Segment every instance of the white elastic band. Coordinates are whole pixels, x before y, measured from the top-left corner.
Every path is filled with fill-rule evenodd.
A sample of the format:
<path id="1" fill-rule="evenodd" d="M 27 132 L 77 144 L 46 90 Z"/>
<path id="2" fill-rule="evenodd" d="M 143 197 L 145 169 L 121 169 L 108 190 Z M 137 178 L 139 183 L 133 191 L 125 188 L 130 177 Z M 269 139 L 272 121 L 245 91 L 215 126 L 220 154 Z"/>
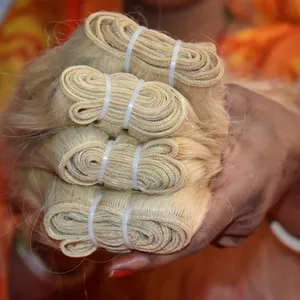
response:
<path id="1" fill-rule="evenodd" d="M 140 80 L 137 85 L 132 95 L 126 111 L 123 123 L 123 127 L 124 129 L 128 129 L 129 122 L 131 115 L 133 107 L 136 101 L 140 91 L 144 82 L 144 80 Z"/>
<path id="2" fill-rule="evenodd" d="M 103 105 L 101 112 L 98 117 L 98 120 L 102 120 L 105 116 L 107 112 L 109 105 L 111 94 L 111 81 L 109 75 L 105 74 L 104 74 L 106 86 L 105 97 Z"/>
<path id="3" fill-rule="evenodd" d="M 133 50 L 135 44 L 138 37 L 145 28 L 147 27 L 141 26 L 137 28 L 137 29 L 132 36 L 127 48 L 126 55 L 125 53 L 124 70 L 127 73 L 131 72 L 130 71 L 130 66 L 132 50 Z"/>
<path id="4" fill-rule="evenodd" d="M 131 202 L 129 202 L 126 207 L 123 215 L 122 224 L 122 232 L 124 244 L 128 249 L 132 249 L 132 245 L 129 240 L 128 231 L 128 223 L 130 215 L 132 209 L 132 205 Z"/>
<path id="5" fill-rule="evenodd" d="M 270 225 L 271 230 L 273 233 L 285 246 L 298 253 L 300 253 L 300 240 L 290 234 L 280 223 L 276 221 L 272 221 L 272 222 Z"/>
<path id="6" fill-rule="evenodd" d="M 134 190 L 139 190 L 138 183 L 138 168 L 139 164 L 140 156 L 143 146 L 141 145 L 139 145 L 136 150 L 135 155 L 133 160 L 132 175 L 132 186 Z"/>
<path id="7" fill-rule="evenodd" d="M 174 81 L 176 66 L 179 52 L 181 44 L 181 41 L 179 40 L 177 40 L 174 47 L 171 61 L 170 65 L 169 76 L 169 85 L 172 87 L 174 87 Z"/>
<path id="8" fill-rule="evenodd" d="M 88 232 L 90 240 L 92 243 L 96 248 L 100 248 L 101 247 L 97 241 L 94 234 L 94 215 L 97 207 L 103 196 L 103 192 L 100 193 L 94 197 L 89 213 L 88 218 Z"/>
<path id="9" fill-rule="evenodd" d="M 300 74 L 298 74 L 297 81 L 297 100 L 298 98 L 297 105 L 300 101 Z"/>
<path id="10" fill-rule="evenodd" d="M 103 184 L 104 174 L 105 176 L 105 171 L 107 164 L 109 155 L 112 148 L 114 142 L 113 140 L 109 140 L 107 143 L 103 156 L 102 162 L 101 165 L 100 170 L 98 174 L 98 180 L 99 184 Z"/>

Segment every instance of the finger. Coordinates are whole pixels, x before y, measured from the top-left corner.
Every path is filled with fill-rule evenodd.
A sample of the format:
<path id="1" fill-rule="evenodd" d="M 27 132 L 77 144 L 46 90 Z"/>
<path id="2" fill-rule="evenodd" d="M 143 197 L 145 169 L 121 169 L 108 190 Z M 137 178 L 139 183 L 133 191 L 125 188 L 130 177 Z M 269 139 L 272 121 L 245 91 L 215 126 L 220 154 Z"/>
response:
<path id="1" fill-rule="evenodd" d="M 242 119 L 250 113 L 252 109 L 252 103 L 251 101 L 253 97 L 253 92 L 248 90 L 245 88 L 239 85 L 233 84 L 228 84 L 227 87 L 227 110 L 231 119 L 232 120 L 236 120 L 236 118 L 240 120 Z"/>
<path id="2" fill-rule="evenodd" d="M 234 247 L 238 246 L 246 240 L 250 236 L 254 233 L 263 219 L 263 214 L 255 215 L 250 213 L 246 215 L 239 218 L 230 224 L 223 232 L 222 236 L 214 241 L 213 244 L 218 247 Z"/>
<path id="3" fill-rule="evenodd" d="M 265 217 L 265 213 L 249 212 L 248 214 L 241 217 L 235 220 L 224 230 L 224 235 L 231 236 L 237 236 L 246 237 L 253 234 L 256 230 Z"/>
<path id="4" fill-rule="evenodd" d="M 214 243 L 215 246 L 223 248 L 229 248 L 236 247 L 240 245 L 247 240 L 248 237 L 236 236 L 223 236 L 215 242 Z"/>
<path id="5" fill-rule="evenodd" d="M 193 248 L 194 248 L 192 244 L 190 244 L 184 249 L 176 253 L 168 255 L 158 255 L 141 253 L 139 252 L 135 252 L 121 256 L 112 261 L 108 266 L 107 270 L 109 277 L 113 277 L 121 271 L 125 271 L 129 273 L 129 274 L 137 272 L 137 271 L 151 269 L 166 265 L 183 257 L 191 255 L 194 251 Z"/>

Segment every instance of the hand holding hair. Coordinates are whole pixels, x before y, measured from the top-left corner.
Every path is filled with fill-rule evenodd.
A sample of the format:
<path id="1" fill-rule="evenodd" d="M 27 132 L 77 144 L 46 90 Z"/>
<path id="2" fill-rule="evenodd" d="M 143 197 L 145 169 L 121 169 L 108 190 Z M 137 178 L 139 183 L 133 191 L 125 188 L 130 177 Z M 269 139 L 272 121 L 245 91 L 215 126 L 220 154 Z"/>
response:
<path id="1" fill-rule="evenodd" d="M 232 136 L 224 157 L 224 168 L 215 181 L 211 206 L 201 227 L 186 248 L 174 254 L 162 256 L 153 254 L 131 253 L 117 258 L 108 265 L 108 272 L 112 277 L 116 270 L 130 270 L 135 271 L 159 267 L 199 251 L 211 243 L 227 247 L 235 246 L 253 233 L 267 213 L 285 196 L 286 192 L 300 180 L 300 140 L 299 136 L 300 120 L 298 115 L 288 111 L 280 105 L 244 88 L 234 85 L 230 85 L 228 93 L 228 110 L 230 115 Z"/>

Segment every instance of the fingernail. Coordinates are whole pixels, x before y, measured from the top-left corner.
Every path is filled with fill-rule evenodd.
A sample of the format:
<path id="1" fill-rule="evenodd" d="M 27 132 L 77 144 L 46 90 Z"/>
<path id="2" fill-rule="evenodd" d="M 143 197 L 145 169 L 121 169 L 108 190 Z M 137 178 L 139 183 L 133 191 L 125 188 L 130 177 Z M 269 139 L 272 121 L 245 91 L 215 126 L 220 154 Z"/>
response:
<path id="1" fill-rule="evenodd" d="M 124 270 L 113 270 L 109 275 L 110 278 L 120 278 L 129 276 L 133 274 L 134 272 L 132 270 L 126 269 Z"/>

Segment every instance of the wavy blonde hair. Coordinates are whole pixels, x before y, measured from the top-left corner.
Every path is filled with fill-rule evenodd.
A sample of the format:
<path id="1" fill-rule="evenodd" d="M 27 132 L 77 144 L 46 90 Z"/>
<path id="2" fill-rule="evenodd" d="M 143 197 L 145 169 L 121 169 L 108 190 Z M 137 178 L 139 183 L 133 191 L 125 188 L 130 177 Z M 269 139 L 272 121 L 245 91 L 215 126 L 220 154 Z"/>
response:
<path id="1" fill-rule="evenodd" d="M 66 43 L 47 52 L 27 66 L 10 104 L 4 113 L 3 124 L 7 162 L 11 162 L 9 176 L 11 192 L 9 197 L 21 199 L 26 205 L 26 215 L 42 209 L 41 221 L 36 227 L 40 241 L 60 248 L 67 256 L 80 257 L 93 253 L 97 248 L 90 238 L 89 226 L 90 210 L 96 198 L 100 196 L 101 200 L 93 215 L 93 229 L 98 246 L 113 252 L 125 252 L 133 249 L 142 251 L 166 254 L 181 250 L 187 245 L 202 223 L 210 204 L 212 179 L 222 169 L 222 152 L 228 137 L 228 119 L 225 109 L 225 90 L 223 82 L 224 67 L 213 44 L 204 43 L 196 44 L 177 42 L 165 34 L 141 27 L 131 19 L 120 14 L 102 12 L 91 15 Z M 123 124 L 131 104 L 131 117 Z M 174 50 L 178 45 L 177 59 L 173 60 Z M 100 113 L 106 106 L 106 114 L 100 118 Z M 127 229 L 127 242 L 125 242 L 124 229 L 125 225 Z M 140 87 L 133 105 L 132 98 Z M 124 225 L 124 219 L 128 216 L 128 222 Z M 129 206 L 130 216 L 126 215 Z M 174 88 L 168 86 L 174 82 Z M 136 40 L 132 46 L 133 36 Z"/>

